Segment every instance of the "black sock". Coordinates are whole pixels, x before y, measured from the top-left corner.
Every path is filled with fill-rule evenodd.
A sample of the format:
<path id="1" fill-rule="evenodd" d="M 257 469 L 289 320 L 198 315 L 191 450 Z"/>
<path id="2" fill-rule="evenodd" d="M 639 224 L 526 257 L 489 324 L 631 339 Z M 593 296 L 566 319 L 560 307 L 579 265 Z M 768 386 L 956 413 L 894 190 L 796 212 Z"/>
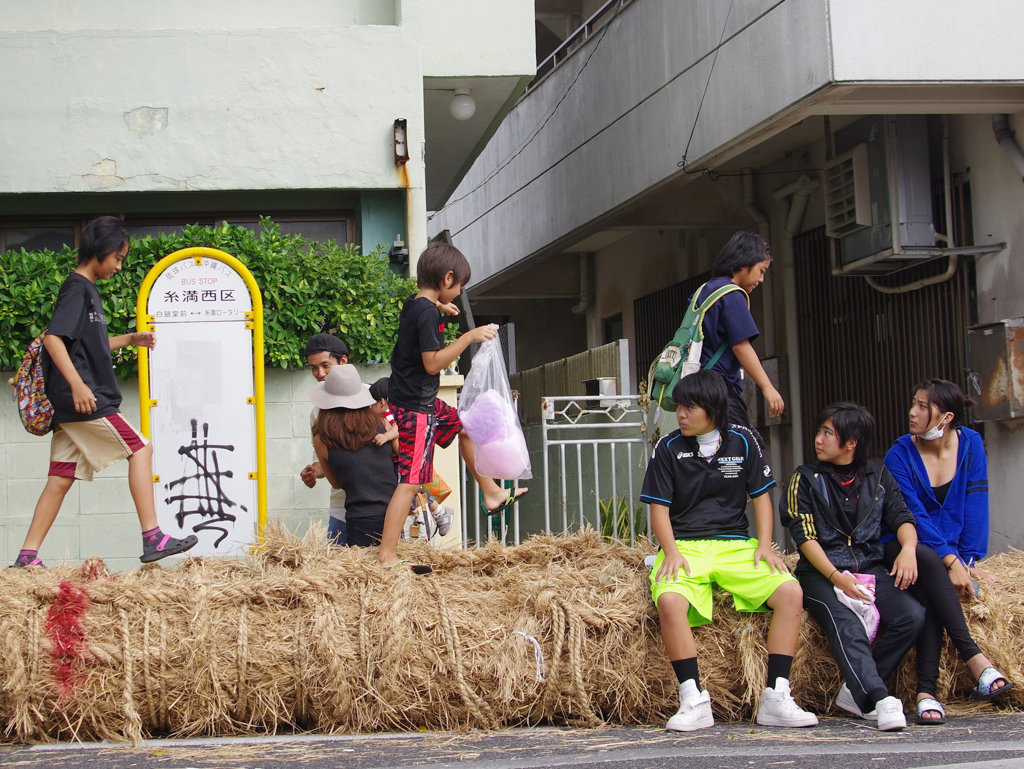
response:
<path id="1" fill-rule="evenodd" d="M 159 526 L 157 526 L 152 529 L 142 532 L 142 536 L 144 543 L 146 543 L 157 540 L 163 534 Z"/>
<path id="2" fill-rule="evenodd" d="M 690 679 L 694 680 L 697 689 L 700 691 L 700 684 L 697 657 L 683 659 L 670 661 L 677 676 L 677 679 L 680 684 Z"/>
<path id="3" fill-rule="evenodd" d="M 863 713 L 867 713 L 876 710 L 878 702 L 889 696 L 888 690 L 881 688 L 867 693 L 865 704 L 861 709 Z"/>
<path id="4" fill-rule="evenodd" d="M 777 678 L 782 678 L 789 679 L 792 665 L 793 657 L 789 655 L 773 654 L 768 654 L 767 677 L 767 687 L 774 689 L 776 685 Z"/>

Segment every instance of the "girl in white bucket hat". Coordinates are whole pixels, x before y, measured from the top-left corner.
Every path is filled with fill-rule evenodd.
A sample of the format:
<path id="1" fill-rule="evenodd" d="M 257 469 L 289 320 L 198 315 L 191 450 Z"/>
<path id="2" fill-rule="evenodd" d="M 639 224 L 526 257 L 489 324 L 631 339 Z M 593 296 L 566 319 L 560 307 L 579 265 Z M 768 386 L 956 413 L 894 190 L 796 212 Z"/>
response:
<path id="1" fill-rule="evenodd" d="M 326 377 L 309 391 L 310 400 L 321 410 L 313 429 L 313 444 L 325 476 L 333 487 L 346 489 L 347 544 L 357 546 L 377 545 L 380 541 L 386 509 L 398 483 L 393 457 L 397 450 L 397 439 L 379 446 L 373 440 L 376 435 L 386 431 L 383 422 L 371 409 L 375 402 L 369 391 L 369 386 L 361 382 L 356 367 L 350 364 L 341 364 L 331 368 Z"/>

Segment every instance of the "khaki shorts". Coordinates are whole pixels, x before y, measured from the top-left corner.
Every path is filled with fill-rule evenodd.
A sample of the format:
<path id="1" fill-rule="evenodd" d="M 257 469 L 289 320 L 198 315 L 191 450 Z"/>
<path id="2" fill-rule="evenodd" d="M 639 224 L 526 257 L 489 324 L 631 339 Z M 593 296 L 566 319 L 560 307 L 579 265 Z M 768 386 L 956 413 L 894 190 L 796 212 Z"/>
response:
<path id="1" fill-rule="evenodd" d="M 119 414 L 114 414 L 93 420 L 58 424 L 54 430 L 51 441 L 49 476 L 70 477 L 78 480 L 91 481 L 94 473 L 100 471 L 121 460 L 126 459 L 147 445 L 148 441 Z"/>

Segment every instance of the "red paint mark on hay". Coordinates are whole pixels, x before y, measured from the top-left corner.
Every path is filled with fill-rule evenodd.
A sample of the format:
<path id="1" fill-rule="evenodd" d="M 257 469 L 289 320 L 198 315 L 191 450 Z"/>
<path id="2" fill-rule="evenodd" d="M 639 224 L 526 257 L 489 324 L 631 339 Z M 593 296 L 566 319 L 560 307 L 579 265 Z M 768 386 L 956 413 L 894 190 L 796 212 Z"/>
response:
<path id="1" fill-rule="evenodd" d="M 68 582 L 62 582 L 59 586 L 58 594 L 51 604 L 46 617 L 46 631 L 51 643 L 50 653 L 53 659 L 54 669 L 54 679 L 59 686 L 63 694 L 68 694 L 74 686 L 75 672 L 75 665 L 81 658 L 85 643 L 85 634 L 82 624 L 82 619 L 89 603 L 89 595 L 87 591 Z"/>

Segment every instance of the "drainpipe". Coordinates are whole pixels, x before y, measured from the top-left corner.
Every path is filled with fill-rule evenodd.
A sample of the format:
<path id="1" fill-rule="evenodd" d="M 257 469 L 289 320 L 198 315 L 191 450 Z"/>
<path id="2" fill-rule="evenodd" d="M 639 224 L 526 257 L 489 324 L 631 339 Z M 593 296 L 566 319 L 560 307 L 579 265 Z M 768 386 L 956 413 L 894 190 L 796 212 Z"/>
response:
<path id="1" fill-rule="evenodd" d="M 742 183 L 744 208 L 756 225 L 757 232 L 766 243 L 771 243 L 770 234 L 770 226 L 768 218 L 765 214 L 757 205 L 754 198 L 753 177 L 752 168 L 743 168 L 742 175 Z M 777 340 L 775 332 L 774 312 L 765 312 L 764 325 L 765 337 L 777 352 Z M 768 299 L 765 303 L 767 307 L 771 308 L 775 306 L 775 293 L 773 288 L 767 288 L 770 293 Z M 773 283 L 768 285 L 773 287 Z"/>
<path id="2" fill-rule="evenodd" d="M 1024 182 L 1024 153 L 1009 127 L 1009 114 L 993 114 L 992 119 L 992 125 L 996 141 L 1008 156 L 1018 175 Z"/>
<path id="3" fill-rule="evenodd" d="M 592 346 L 598 341 L 598 332 L 596 328 L 596 318 L 591 317 L 592 313 L 589 313 L 592 301 L 591 282 L 591 274 L 593 270 L 594 253 L 585 252 L 579 254 L 579 302 L 570 308 L 571 312 L 576 315 L 584 316 L 587 344 L 588 348 Z"/>
<path id="4" fill-rule="evenodd" d="M 780 188 L 771 194 L 774 199 L 780 201 L 788 197 L 792 198 L 786 222 L 781 257 L 783 284 L 789 386 L 790 392 L 788 396 L 791 415 L 793 468 L 803 464 L 803 428 L 801 407 L 802 397 L 800 378 L 800 362 L 796 308 L 799 302 L 796 295 L 794 239 L 800 232 L 810 193 L 821 185 L 818 178 L 802 174 L 797 180 Z"/>
<path id="5" fill-rule="evenodd" d="M 744 207 L 747 213 L 755 223 L 757 232 L 766 243 L 771 243 L 769 218 L 757 205 L 755 201 L 752 169 L 748 167 L 742 170 L 742 186 Z M 768 294 L 764 303 L 766 310 L 764 314 L 764 337 L 770 346 L 766 351 L 771 355 L 778 355 L 778 343 L 775 320 L 776 294 L 774 280 L 764 286 Z M 781 426 L 777 424 L 769 425 L 768 458 L 773 469 L 777 472 L 781 471 L 782 451 Z M 776 529 L 776 541 L 782 545 L 782 529 Z"/>
<path id="6" fill-rule="evenodd" d="M 590 306 L 590 264 L 592 253 L 581 253 L 579 256 L 579 302 L 570 308 L 572 313 L 578 315 L 586 314 Z"/>
<path id="7" fill-rule="evenodd" d="M 770 227 L 768 217 L 757 206 L 755 202 L 753 188 L 753 173 L 749 167 L 742 170 L 743 195 L 744 205 L 746 211 L 756 224 L 758 233 L 766 242 L 770 242 Z"/>

